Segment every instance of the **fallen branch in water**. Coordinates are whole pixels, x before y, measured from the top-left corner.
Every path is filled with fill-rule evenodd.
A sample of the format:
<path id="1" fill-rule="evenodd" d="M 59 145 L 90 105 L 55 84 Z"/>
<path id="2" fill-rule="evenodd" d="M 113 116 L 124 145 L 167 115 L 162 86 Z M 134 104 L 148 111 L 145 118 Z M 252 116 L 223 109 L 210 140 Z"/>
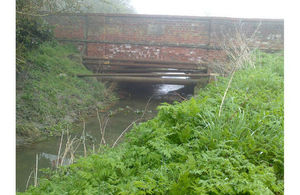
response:
<path id="1" fill-rule="evenodd" d="M 187 99 L 187 98 L 184 97 L 179 94 L 180 93 L 174 92 L 174 94 L 178 96 L 184 101 L 188 100 Z"/>

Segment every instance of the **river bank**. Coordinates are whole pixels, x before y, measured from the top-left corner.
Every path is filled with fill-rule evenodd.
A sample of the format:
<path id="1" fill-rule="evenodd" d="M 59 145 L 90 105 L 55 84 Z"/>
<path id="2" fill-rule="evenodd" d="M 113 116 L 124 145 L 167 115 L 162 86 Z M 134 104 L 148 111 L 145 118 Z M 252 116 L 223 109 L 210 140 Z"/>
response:
<path id="1" fill-rule="evenodd" d="M 114 102 L 115 104 L 108 109 L 99 114 L 106 120 L 107 114 L 112 113 L 107 124 L 105 135 L 105 141 L 111 147 L 113 144 L 125 128 L 138 118 L 145 112 L 144 116 L 141 122 L 146 121 L 154 117 L 157 113 L 156 108 L 163 102 L 183 101 L 183 98 L 191 97 L 193 90 L 193 86 L 169 85 L 142 85 L 125 83 L 125 84 L 120 85 L 115 93 L 119 100 Z M 34 168 L 35 164 L 35 155 L 39 154 L 39 168 L 53 168 L 53 163 L 57 159 L 57 155 L 59 148 L 60 136 L 55 136 L 53 137 L 49 137 L 41 142 L 24 146 L 18 147 L 17 152 L 17 191 L 24 191 L 30 174 Z M 101 139 L 101 134 L 99 130 L 99 123 L 96 112 L 95 112 L 84 119 L 87 137 L 86 146 L 89 152 L 93 150 L 93 145 L 97 150 Z M 73 136 L 81 137 L 83 126 L 83 122 L 77 122 L 70 131 Z M 83 155 L 83 147 L 81 146 L 77 151 L 76 156 Z M 33 176 L 29 180 L 28 185 L 33 185 Z M 147 103 L 150 97 L 151 99 L 148 105 Z M 148 109 L 145 111 L 146 104 Z"/>
<path id="2" fill-rule="evenodd" d="M 189 100 L 171 105 L 166 103 L 158 107 L 158 114 L 152 119 L 135 126 L 126 136 L 125 140 L 115 148 L 104 148 L 104 151 L 96 152 L 84 158 L 77 159 L 75 163 L 61 168 L 56 171 L 49 171 L 38 180 L 39 186 L 30 188 L 25 194 L 41 194 L 46 193 L 61 194 L 65 193 L 76 194 L 171 194 L 283 194 L 284 173 L 283 126 L 283 97 L 283 54 L 261 54 L 255 64 L 255 68 L 248 68 L 236 72 L 223 105 L 222 114 L 218 114 L 224 92 L 227 87 L 229 78 L 219 78 L 218 82 L 208 85 Z"/>
<path id="3" fill-rule="evenodd" d="M 70 45 L 63 45 L 53 41 L 41 44 L 38 48 L 27 51 L 24 55 L 24 61 L 17 73 L 16 100 L 16 140 L 17 146 L 37 142 L 48 138 L 46 136 L 59 135 L 66 126 L 71 126 L 75 121 L 79 121 L 91 113 L 97 108 L 100 110 L 104 109 L 116 100 L 112 90 L 94 78 L 78 78 L 76 74 L 91 73 L 82 65 L 80 55 L 74 46 Z"/>

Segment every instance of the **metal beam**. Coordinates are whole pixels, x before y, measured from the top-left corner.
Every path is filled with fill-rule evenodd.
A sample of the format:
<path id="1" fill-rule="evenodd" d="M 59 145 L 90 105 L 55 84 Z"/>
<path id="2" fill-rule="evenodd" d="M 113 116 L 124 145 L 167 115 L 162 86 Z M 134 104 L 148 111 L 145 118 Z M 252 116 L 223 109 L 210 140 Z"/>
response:
<path id="1" fill-rule="evenodd" d="M 118 76 L 135 77 L 160 77 L 164 76 L 173 77 L 207 77 L 211 75 L 212 74 L 189 74 L 171 73 L 103 73 L 99 74 L 79 74 L 76 76 L 81 77 L 101 77 L 114 76 Z"/>
<path id="2" fill-rule="evenodd" d="M 195 65 L 181 65 L 177 64 L 173 65 L 169 64 L 144 64 L 126 63 L 121 63 L 101 64 L 85 62 L 83 64 L 87 66 L 96 66 L 111 67 L 109 66 L 118 67 L 129 67 L 146 68 L 166 68 L 183 69 L 192 69 L 197 70 L 202 68 Z"/>
<path id="3" fill-rule="evenodd" d="M 189 84 L 197 84 L 198 82 L 205 81 L 207 82 L 209 78 L 203 77 L 199 79 L 183 79 L 165 78 L 147 77 L 119 77 L 111 76 L 107 76 L 105 77 L 101 77 L 101 80 L 106 81 L 125 82 L 135 82 L 144 83 L 163 84 L 180 84 L 184 85 Z"/>
<path id="4" fill-rule="evenodd" d="M 132 68 L 130 69 L 103 69 L 102 68 L 101 73 L 154 73 L 156 72 L 161 73 L 165 73 L 169 72 L 174 73 L 178 72 L 183 73 L 206 73 L 207 71 L 207 69 L 199 69 L 195 70 L 191 69 L 174 69 L 174 70 L 158 68 L 153 69 L 143 68 L 136 68 L 132 69 Z"/>
<path id="5" fill-rule="evenodd" d="M 142 59 L 124 59 L 110 58 L 92 57 L 84 56 L 83 58 L 83 62 L 97 62 L 110 63 L 114 62 L 115 64 L 116 62 L 123 63 L 130 63 L 145 64 L 143 63 L 152 64 L 172 64 L 189 65 L 197 65 L 208 66 L 208 63 L 200 62 L 202 63 L 188 62 L 172 61 L 158 60 L 154 60 L 148 59 L 150 60 Z"/>

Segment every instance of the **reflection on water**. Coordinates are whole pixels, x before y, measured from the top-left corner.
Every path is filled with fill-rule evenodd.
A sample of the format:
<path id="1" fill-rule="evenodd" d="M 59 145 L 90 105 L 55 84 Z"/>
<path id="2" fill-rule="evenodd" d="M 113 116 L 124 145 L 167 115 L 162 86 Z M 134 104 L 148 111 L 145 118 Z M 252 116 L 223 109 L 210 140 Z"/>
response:
<path id="1" fill-rule="evenodd" d="M 164 95 L 170 92 L 178 90 L 184 88 L 184 85 L 169 85 L 163 84 L 165 85 L 159 85 L 157 89 L 154 92 L 154 94 L 159 95 Z"/>
<path id="2" fill-rule="evenodd" d="M 146 104 L 146 100 L 136 99 L 134 101 L 131 99 L 123 99 L 118 102 L 111 110 L 118 110 L 114 114 L 109 117 L 107 125 L 105 129 L 105 140 L 107 144 L 112 145 L 126 127 L 139 118 L 140 118 L 143 113 Z M 86 122 L 86 132 L 93 138 L 95 143 L 100 143 L 101 137 L 98 117 L 96 116 L 89 118 Z M 148 105 L 147 109 L 144 116 L 144 120 L 151 119 L 156 113 L 156 107 L 161 103 L 153 98 Z M 106 118 L 103 114 L 104 122 L 108 119 Z"/>
<path id="3" fill-rule="evenodd" d="M 63 161 L 61 158 L 58 158 L 58 155 L 50 154 L 42 152 L 39 156 L 39 161 L 42 158 L 44 158 L 48 160 L 51 164 L 52 169 L 53 168 L 56 167 L 57 164 L 66 165 L 72 164 L 71 163 L 71 159 L 67 158 L 66 157 Z"/>
<path id="4" fill-rule="evenodd" d="M 120 93 L 124 93 L 128 95 L 118 101 L 110 110 L 112 115 L 108 117 L 105 113 L 100 114 L 100 118 L 105 119 L 109 118 L 105 132 L 105 140 L 107 144 L 112 145 L 126 127 L 141 116 L 150 97 L 152 97 L 144 116 L 144 121 L 153 118 L 157 112 L 156 107 L 162 102 L 169 101 L 170 104 L 173 100 L 170 100 L 168 94 L 173 91 L 178 90 L 182 90 L 185 95 L 193 91 L 183 85 L 138 85 L 128 84 L 121 86 Z M 48 168 L 55 167 L 57 160 L 57 155 L 60 141 L 60 137 L 52 137 L 45 141 L 31 145 L 26 147 L 18 148 L 16 152 L 16 179 L 17 191 L 24 191 L 26 186 L 27 181 L 31 171 L 33 171 L 35 166 L 35 157 L 37 153 L 39 156 L 39 168 Z M 101 138 L 99 123 L 97 116 L 95 115 L 85 120 L 85 126 L 88 142 L 86 145 L 87 149 L 91 151 L 93 147 L 99 145 Z M 82 130 L 83 124 L 78 124 L 79 128 L 77 130 L 73 130 L 72 136 L 80 138 Z M 83 155 L 83 146 L 78 149 L 79 154 Z M 29 184 L 33 184 L 33 179 L 31 179 Z M 188 89 L 185 92 L 184 89 Z M 64 163 L 68 165 L 68 162 Z M 65 146 L 64 142 L 63 146 Z M 168 98 L 161 98 L 166 97 Z"/>
<path id="5" fill-rule="evenodd" d="M 39 168 L 47 168 L 52 166 L 51 161 L 47 158 L 44 156 L 40 154 L 42 153 L 46 153 L 54 155 L 56 155 L 58 150 L 59 144 L 59 138 L 55 137 L 52 137 L 47 140 L 43 142 L 35 144 L 20 148 L 17 148 L 16 153 L 16 185 L 17 191 L 24 191 L 25 189 L 26 183 L 29 177 L 30 173 L 34 170 L 35 166 L 35 162 L 36 154 L 40 155 L 39 156 Z M 33 182 L 33 178 L 31 178 L 30 183 L 31 185 Z"/>

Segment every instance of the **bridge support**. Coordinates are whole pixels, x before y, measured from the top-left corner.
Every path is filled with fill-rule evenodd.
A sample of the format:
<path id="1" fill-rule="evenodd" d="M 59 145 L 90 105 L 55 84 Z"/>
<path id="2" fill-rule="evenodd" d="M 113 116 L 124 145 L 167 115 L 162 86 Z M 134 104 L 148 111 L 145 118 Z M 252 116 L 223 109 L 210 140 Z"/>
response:
<path id="1" fill-rule="evenodd" d="M 192 74 L 174 73 L 99 73 L 95 74 L 80 74 L 76 76 L 81 77 L 100 77 L 100 81 L 104 81 L 127 82 L 147 83 L 158 84 L 171 84 L 184 85 L 188 85 L 192 84 L 195 85 L 194 90 L 194 94 L 197 94 L 201 88 L 205 87 L 208 83 L 216 81 L 217 74 L 207 73 L 202 74 L 196 73 Z"/>
<path id="2" fill-rule="evenodd" d="M 212 73 L 208 76 L 210 77 L 203 77 L 200 79 L 198 79 L 198 81 L 195 86 L 194 89 L 194 95 L 197 95 L 200 91 L 201 89 L 205 87 L 208 83 L 215 82 L 217 81 L 217 76 L 219 76 L 218 74 L 214 74 Z"/>
<path id="3" fill-rule="evenodd" d="M 94 74 L 82 74 L 77 76 L 82 77 L 100 77 L 101 82 L 102 81 L 129 82 L 146 83 L 160 84 L 195 85 L 194 94 L 195 94 L 208 83 L 216 80 L 216 74 L 211 74 L 207 63 L 178 62 L 174 61 L 162 61 L 148 60 L 126 59 L 108 59 L 93 57 L 83 57 L 83 64 L 89 69 L 93 70 Z"/>

